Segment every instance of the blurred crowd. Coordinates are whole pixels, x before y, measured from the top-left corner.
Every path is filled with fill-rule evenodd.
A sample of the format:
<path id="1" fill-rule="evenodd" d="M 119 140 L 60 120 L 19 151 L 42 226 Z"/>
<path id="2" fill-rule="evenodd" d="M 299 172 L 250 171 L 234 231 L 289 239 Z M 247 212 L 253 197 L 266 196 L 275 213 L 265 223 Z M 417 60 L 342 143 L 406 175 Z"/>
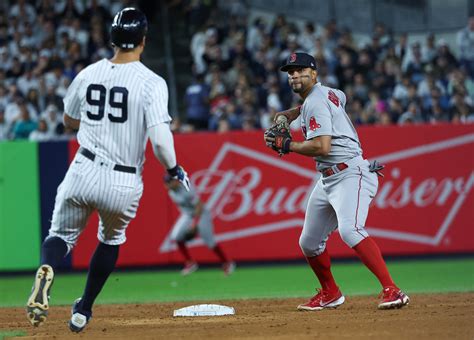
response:
<path id="1" fill-rule="evenodd" d="M 62 122 L 63 108 L 63 98 L 70 83 L 80 70 L 91 63 L 103 58 L 110 58 L 114 53 L 108 42 L 108 31 L 114 14 L 123 8 L 133 4 L 133 1 L 89 0 L 17 0 L 0 2 L 0 140 L 13 139 L 28 139 L 38 141 L 44 141 L 54 139 L 68 139 L 75 136 L 74 132 L 64 127 Z"/>
<path id="2" fill-rule="evenodd" d="M 455 44 L 460 53 L 453 53 L 446 40 L 439 39 L 433 34 L 428 34 L 425 40 L 411 43 L 408 34 L 394 35 L 381 23 L 376 24 L 371 35 L 356 42 L 350 29 L 340 27 L 333 20 L 320 27 L 309 21 L 300 26 L 288 21 L 285 15 L 279 15 L 271 22 L 262 17 L 258 17 L 249 22 L 250 15 L 240 1 L 229 1 L 229 6 L 223 11 L 210 11 L 207 20 L 194 20 L 194 29 L 190 48 L 193 59 L 194 82 L 187 87 L 186 96 L 187 110 L 184 122 L 175 128 L 183 131 L 208 129 L 223 132 L 236 129 L 248 130 L 269 127 L 275 112 L 299 105 L 299 97 L 293 94 L 287 83 L 287 74 L 277 71 L 280 65 L 292 52 L 307 52 L 316 57 L 319 81 L 324 85 L 341 89 L 346 93 L 348 100 L 346 109 L 354 124 L 375 124 L 379 125 L 440 122 L 467 123 L 474 121 L 474 17 L 470 18 L 465 28 L 457 33 Z"/>
<path id="3" fill-rule="evenodd" d="M 451 50 L 447 42 L 430 33 L 424 41 L 411 43 L 408 34 L 392 35 L 382 23 L 377 24 L 367 41 L 355 41 L 350 29 L 339 27 L 335 21 L 330 21 L 321 26 L 308 22 L 301 26 L 289 21 L 284 15 L 278 15 L 271 21 L 262 17 L 249 20 L 250 15 L 243 0 L 225 0 L 218 9 L 214 1 L 171 0 L 167 5 L 183 7 L 191 39 L 190 52 L 192 56 L 194 79 L 185 92 L 186 112 L 174 121 L 174 131 L 210 130 L 222 132 L 238 129 L 249 130 L 269 127 L 275 112 L 299 105 L 299 99 L 288 86 L 286 74 L 278 71 L 280 65 L 292 52 L 303 51 L 314 55 L 317 61 L 319 80 L 322 84 L 339 88 L 346 92 L 348 100 L 346 110 L 355 124 L 393 124 L 450 122 L 455 123 L 468 123 L 474 121 L 474 16 L 456 36 L 456 54 Z M 62 100 L 71 81 L 82 68 L 100 59 L 111 57 L 113 52 L 108 41 L 108 31 L 114 14 L 124 7 L 133 6 L 136 2 L 128 0 L 11 0 L 0 2 L 0 140 L 25 139 L 40 141 L 73 138 L 75 133 L 62 125 L 63 105 Z"/>

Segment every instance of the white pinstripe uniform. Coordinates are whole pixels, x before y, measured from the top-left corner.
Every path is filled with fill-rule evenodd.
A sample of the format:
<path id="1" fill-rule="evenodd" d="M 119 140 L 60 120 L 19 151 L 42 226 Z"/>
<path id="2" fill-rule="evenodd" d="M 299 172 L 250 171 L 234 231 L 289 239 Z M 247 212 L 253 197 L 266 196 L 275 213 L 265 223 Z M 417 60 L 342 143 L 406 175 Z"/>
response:
<path id="1" fill-rule="evenodd" d="M 175 223 L 172 229 L 171 238 L 174 241 L 181 241 L 184 239 L 185 235 L 191 228 L 195 214 L 196 207 L 200 199 L 199 198 L 193 187 L 192 186 L 188 192 L 181 185 L 175 190 L 169 189 L 168 192 L 171 199 L 179 208 L 181 215 Z M 217 245 L 213 234 L 213 225 L 211 213 L 208 208 L 204 205 L 197 226 L 199 236 L 201 237 L 208 247 L 212 249 Z"/>
<path id="2" fill-rule="evenodd" d="M 345 111 L 346 97 L 342 91 L 330 88 L 317 83 L 310 91 L 301 108 L 301 128 L 307 140 L 320 136 L 327 135 L 332 136 L 330 153 L 326 156 L 315 157 L 318 169 L 322 175 L 312 192 L 309 199 L 302 233 L 300 239 L 300 245 L 305 255 L 309 257 L 319 255 L 324 251 L 328 237 L 338 227 L 342 240 L 352 248 L 369 235 L 364 228 L 370 203 L 377 191 L 378 185 L 378 179 L 376 173 L 369 171 L 369 162 L 362 157 L 362 150 L 357 133 Z M 345 164 L 346 168 L 339 168 L 337 164 Z"/>
<path id="3" fill-rule="evenodd" d="M 70 249 L 75 245 L 80 234 L 84 228 L 91 213 L 97 209 L 100 218 L 98 238 L 101 242 L 110 245 L 120 245 L 126 241 L 125 231 L 128 224 L 135 216 L 143 190 L 141 175 L 147 138 L 147 129 L 160 123 L 171 121 L 167 108 L 168 102 L 168 91 L 165 81 L 138 61 L 122 64 L 116 64 L 104 59 L 89 66 L 78 74 L 70 86 L 64 100 L 65 112 L 74 119 L 81 119 L 78 140 L 81 147 L 75 157 L 62 183 L 58 188 L 49 237 L 56 236 L 64 240 Z"/>

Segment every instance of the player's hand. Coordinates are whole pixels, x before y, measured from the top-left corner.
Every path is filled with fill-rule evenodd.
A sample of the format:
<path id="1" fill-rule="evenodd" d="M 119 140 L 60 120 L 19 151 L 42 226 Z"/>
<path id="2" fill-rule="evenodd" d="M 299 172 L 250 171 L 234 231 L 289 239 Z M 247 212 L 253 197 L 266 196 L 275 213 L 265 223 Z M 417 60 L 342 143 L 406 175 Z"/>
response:
<path id="1" fill-rule="evenodd" d="M 190 181 L 186 171 L 185 171 L 181 166 L 177 165 L 173 168 L 167 170 L 168 174 L 174 179 L 178 180 L 184 187 L 188 192 L 190 189 Z"/>

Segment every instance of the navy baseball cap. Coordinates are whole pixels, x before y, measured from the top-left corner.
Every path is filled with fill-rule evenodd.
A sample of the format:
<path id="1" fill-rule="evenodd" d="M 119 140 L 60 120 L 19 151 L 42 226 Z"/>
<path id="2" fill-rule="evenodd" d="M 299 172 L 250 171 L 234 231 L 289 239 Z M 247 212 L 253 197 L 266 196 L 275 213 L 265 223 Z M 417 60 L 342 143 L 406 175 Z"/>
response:
<path id="1" fill-rule="evenodd" d="M 294 66 L 298 67 L 309 68 L 316 70 L 316 62 L 314 58 L 314 57 L 309 54 L 301 52 L 291 53 L 290 55 L 286 60 L 285 64 L 280 67 L 280 71 L 284 72 L 288 71 L 289 68 Z"/>

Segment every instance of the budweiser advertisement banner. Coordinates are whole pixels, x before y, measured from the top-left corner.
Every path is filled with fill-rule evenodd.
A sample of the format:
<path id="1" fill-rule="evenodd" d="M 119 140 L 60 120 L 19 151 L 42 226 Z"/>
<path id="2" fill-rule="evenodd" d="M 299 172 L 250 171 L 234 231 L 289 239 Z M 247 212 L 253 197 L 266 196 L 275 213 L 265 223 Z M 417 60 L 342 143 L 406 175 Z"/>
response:
<path id="1" fill-rule="evenodd" d="M 365 157 L 370 160 L 376 159 L 386 165 L 385 178 L 380 178 L 378 194 L 373 200 L 366 226 L 368 231 L 377 241 L 385 255 L 412 255 L 474 252 L 474 193 L 474 125 L 440 125 L 436 126 L 366 127 L 358 129 Z M 175 135 L 175 144 L 178 160 L 189 173 L 194 186 L 214 215 L 214 236 L 228 255 L 238 261 L 265 261 L 303 258 L 298 244 L 308 196 L 319 177 L 312 158 L 291 154 L 280 158 L 264 145 L 262 131 L 221 134 L 200 133 Z M 121 249 L 119 264 L 123 266 L 169 264 L 180 263 L 182 259 L 170 237 L 172 226 L 179 217 L 179 212 L 169 198 L 162 181 L 164 171 L 148 147 L 144 177 L 145 188 L 136 219 L 128 226 L 126 243 Z M 77 268 L 87 267 L 90 255 L 96 246 L 97 217 L 93 217 L 73 253 L 73 265 Z M 215 256 L 198 237 L 189 243 L 191 253 L 199 262 L 218 262 Z M 352 257 L 355 253 L 344 244 L 335 231 L 328 242 L 328 248 L 333 257 Z M 70 147 L 71 158 L 78 146 L 73 143 Z M 295 131 L 295 140 L 302 140 L 301 134 Z"/>

